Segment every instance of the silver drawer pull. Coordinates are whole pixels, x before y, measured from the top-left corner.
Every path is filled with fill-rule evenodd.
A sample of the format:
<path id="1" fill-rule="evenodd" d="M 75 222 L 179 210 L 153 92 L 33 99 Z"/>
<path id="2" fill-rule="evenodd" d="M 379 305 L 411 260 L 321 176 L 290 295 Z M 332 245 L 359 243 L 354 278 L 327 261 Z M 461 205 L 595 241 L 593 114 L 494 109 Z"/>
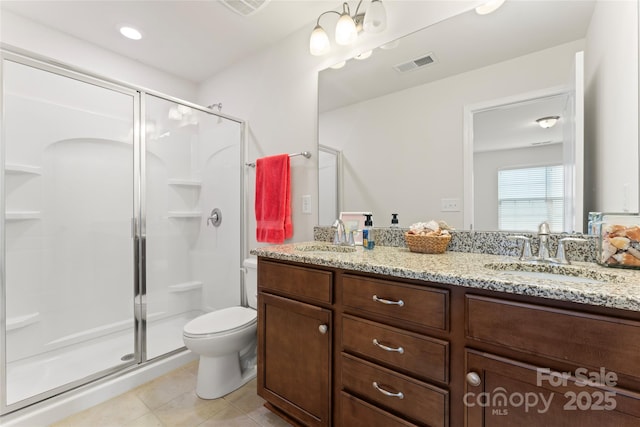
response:
<path id="1" fill-rule="evenodd" d="M 397 305 L 401 307 L 405 305 L 404 304 L 403 300 L 394 301 L 381 298 L 380 299 L 377 295 L 373 295 L 373 301 L 378 302 L 389 305 Z"/>
<path id="2" fill-rule="evenodd" d="M 404 399 L 404 394 L 401 392 L 394 393 L 389 391 L 385 390 L 379 386 L 377 382 L 373 382 L 373 387 L 380 392 L 385 395 L 391 397 L 396 397 L 400 399 Z"/>
<path id="3" fill-rule="evenodd" d="M 403 347 L 399 347 L 395 348 L 384 345 L 380 343 L 377 339 L 373 339 L 373 344 L 382 349 L 389 352 L 397 352 L 401 354 L 405 353 Z"/>

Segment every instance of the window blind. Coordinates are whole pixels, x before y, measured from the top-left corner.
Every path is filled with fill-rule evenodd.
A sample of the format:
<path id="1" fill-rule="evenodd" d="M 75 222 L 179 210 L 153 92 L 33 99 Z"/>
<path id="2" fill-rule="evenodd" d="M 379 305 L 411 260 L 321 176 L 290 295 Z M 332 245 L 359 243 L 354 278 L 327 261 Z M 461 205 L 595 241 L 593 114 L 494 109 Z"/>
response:
<path id="1" fill-rule="evenodd" d="M 500 230 L 509 231 L 537 231 L 538 225 L 545 221 L 549 223 L 551 231 L 560 233 L 563 229 L 564 213 L 564 165 L 549 165 L 545 166 L 498 170 L 498 224 Z"/>

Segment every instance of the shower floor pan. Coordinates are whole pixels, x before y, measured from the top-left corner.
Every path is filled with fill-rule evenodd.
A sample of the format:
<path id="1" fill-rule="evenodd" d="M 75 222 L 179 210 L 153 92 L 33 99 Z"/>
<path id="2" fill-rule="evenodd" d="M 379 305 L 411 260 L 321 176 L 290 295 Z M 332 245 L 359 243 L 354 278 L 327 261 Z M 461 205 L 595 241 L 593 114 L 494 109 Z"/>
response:
<path id="1" fill-rule="evenodd" d="M 100 372 L 122 365 L 129 364 L 132 359 L 133 339 L 133 332 L 128 330 L 77 344 L 58 350 L 7 364 L 7 404 L 12 404 Z M 150 359 L 170 352 L 185 346 L 182 339 L 183 328 L 186 323 L 201 313 L 195 312 L 157 320 L 147 324 L 147 358 Z"/>

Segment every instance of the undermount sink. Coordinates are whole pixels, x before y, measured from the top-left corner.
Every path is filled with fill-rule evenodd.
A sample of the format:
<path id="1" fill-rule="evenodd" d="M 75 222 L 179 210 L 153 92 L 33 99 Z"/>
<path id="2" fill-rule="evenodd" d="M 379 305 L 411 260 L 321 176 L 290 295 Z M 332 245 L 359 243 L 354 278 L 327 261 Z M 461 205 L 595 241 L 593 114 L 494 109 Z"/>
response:
<path id="1" fill-rule="evenodd" d="M 348 253 L 355 252 L 356 248 L 352 246 L 333 245 L 333 244 L 326 243 L 324 244 L 316 244 L 300 245 L 294 246 L 294 249 L 298 251 L 313 252 L 325 252 Z"/>
<path id="2" fill-rule="evenodd" d="M 523 277 L 574 283 L 590 283 L 594 284 L 611 283 L 619 283 L 624 281 L 623 278 L 613 273 L 603 272 L 588 268 L 569 265 L 560 265 L 537 263 L 513 262 L 497 262 L 493 263 L 485 264 L 485 267 L 509 275 Z"/>

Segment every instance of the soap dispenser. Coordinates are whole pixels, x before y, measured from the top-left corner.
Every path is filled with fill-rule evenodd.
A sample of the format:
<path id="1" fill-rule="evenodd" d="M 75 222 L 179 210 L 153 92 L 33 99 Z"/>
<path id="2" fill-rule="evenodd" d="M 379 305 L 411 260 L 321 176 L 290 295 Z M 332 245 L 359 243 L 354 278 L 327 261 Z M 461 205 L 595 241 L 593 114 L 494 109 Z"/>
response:
<path id="1" fill-rule="evenodd" d="M 399 221 L 397 217 L 399 215 L 396 213 L 392 213 L 391 226 L 389 227 L 394 228 L 399 228 Z"/>
<path id="2" fill-rule="evenodd" d="M 375 244 L 373 229 L 372 213 L 364 214 L 365 218 L 366 217 L 365 221 L 365 225 L 362 232 L 363 240 L 363 245 L 364 249 L 372 250 L 374 248 Z"/>

